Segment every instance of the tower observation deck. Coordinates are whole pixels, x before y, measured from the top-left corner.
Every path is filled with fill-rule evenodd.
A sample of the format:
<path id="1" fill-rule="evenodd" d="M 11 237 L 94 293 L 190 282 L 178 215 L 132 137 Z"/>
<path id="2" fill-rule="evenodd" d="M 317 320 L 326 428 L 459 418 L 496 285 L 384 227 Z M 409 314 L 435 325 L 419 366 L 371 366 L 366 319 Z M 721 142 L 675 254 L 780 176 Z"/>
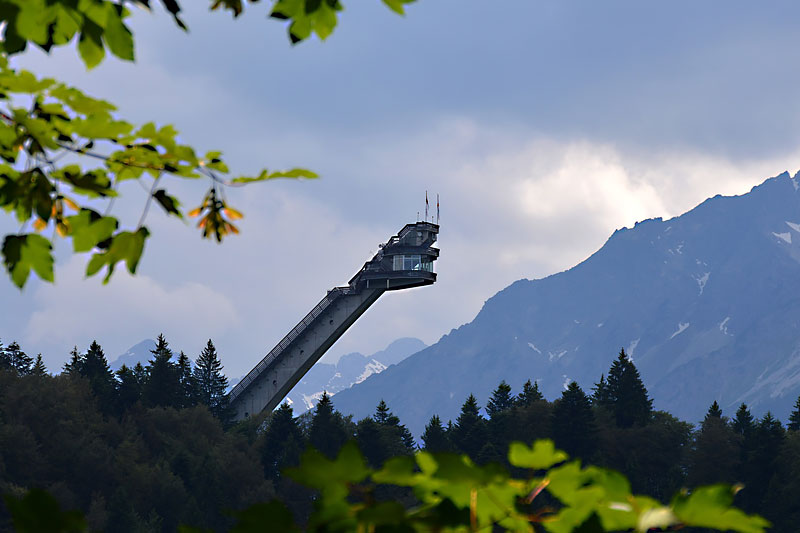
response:
<path id="1" fill-rule="evenodd" d="M 399 232 L 380 247 L 376 255 L 361 268 L 345 287 L 334 287 L 229 393 L 229 400 L 238 421 L 265 410 L 272 411 L 309 370 L 335 342 L 384 292 L 433 284 L 437 280 L 432 265 L 439 255 L 439 250 L 433 247 L 438 235 L 439 226 L 428 221 L 405 225 Z"/>

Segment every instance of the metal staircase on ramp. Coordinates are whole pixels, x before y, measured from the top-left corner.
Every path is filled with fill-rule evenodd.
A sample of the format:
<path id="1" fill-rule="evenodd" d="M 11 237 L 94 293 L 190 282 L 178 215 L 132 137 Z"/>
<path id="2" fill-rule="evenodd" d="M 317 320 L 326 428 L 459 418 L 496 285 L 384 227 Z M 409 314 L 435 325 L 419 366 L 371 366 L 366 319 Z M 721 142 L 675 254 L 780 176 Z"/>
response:
<path id="1" fill-rule="evenodd" d="M 439 255 L 439 250 L 433 247 L 438 235 L 439 225 L 428 222 L 417 222 L 403 227 L 400 232 L 380 247 L 378 253 L 359 270 L 346 287 L 335 287 L 230 391 L 229 400 L 238 421 L 266 410 L 272 411 L 309 370 L 341 336 L 384 292 L 433 284 L 437 280 L 432 265 Z"/>

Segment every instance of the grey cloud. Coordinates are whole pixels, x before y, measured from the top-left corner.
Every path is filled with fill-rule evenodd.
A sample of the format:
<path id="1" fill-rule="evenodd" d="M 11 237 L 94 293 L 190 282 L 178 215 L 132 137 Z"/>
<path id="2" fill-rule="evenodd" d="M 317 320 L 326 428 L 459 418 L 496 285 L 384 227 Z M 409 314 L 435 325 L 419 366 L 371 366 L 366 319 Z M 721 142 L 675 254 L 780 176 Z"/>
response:
<path id="1" fill-rule="evenodd" d="M 117 103 L 128 118 L 174 123 L 187 141 L 204 148 L 222 148 L 237 173 L 305 164 L 324 175 L 318 183 L 273 182 L 231 192 L 231 202 L 246 213 L 241 235 L 220 246 L 200 241 L 191 229 L 154 211 L 147 222 L 155 230 L 140 271 L 161 289 L 202 286 L 227 298 L 238 320 L 212 332 L 204 329 L 191 339 L 184 321 L 132 324 L 127 332 L 98 324 L 98 339 L 112 355 L 161 331 L 191 355 L 213 333 L 230 375 L 246 372 L 332 285 L 345 283 L 376 246 L 423 210 L 423 191 L 442 193 L 441 278 L 435 286 L 383 297 L 333 350 L 374 352 L 400 336 L 416 336 L 430 344 L 452 328 L 472 319 L 488 296 L 520 277 L 541 277 L 573 265 L 597 249 L 614 229 L 644 217 L 676 215 L 715 193 L 740 193 L 764 178 L 798 166 L 796 101 L 798 37 L 792 27 L 800 9 L 794 2 L 772 3 L 770 9 L 737 2 L 601 3 L 503 2 L 498 14 L 488 15 L 484 2 L 424 0 L 411 7 L 405 20 L 389 13 L 377 2 L 351 3 L 338 31 L 325 43 L 310 42 L 290 49 L 279 26 L 257 14 L 262 5 L 235 23 L 191 4 L 189 36 L 173 28 L 166 16 L 136 15 L 139 65 L 109 61 L 88 75 L 70 51 L 29 55 L 21 61 L 38 71 L 58 75 Z M 64 293 L 32 285 L 22 294 L 0 280 L 0 298 L 9 309 L 0 319 L 0 339 L 27 341 L 29 351 L 47 350 L 51 362 L 63 361 L 71 343 L 60 348 L 32 334 L 29 323 L 51 305 L 62 310 Z M 87 289 L 83 306 L 119 297 L 125 283 L 113 282 L 100 293 Z M 188 201 L 203 196 L 196 183 L 168 185 Z M 0 229 L 16 231 L 4 216 Z M 135 217 L 139 199 L 124 214 Z"/>

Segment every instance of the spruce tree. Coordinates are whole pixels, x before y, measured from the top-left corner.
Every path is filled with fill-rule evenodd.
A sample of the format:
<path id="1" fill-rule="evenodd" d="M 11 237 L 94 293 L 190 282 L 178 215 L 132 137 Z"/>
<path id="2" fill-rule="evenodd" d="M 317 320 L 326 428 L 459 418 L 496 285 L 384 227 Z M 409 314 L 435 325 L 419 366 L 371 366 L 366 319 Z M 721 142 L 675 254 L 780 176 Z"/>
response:
<path id="1" fill-rule="evenodd" d="M 732 428 L 734 429 L 735 433 L 745 438 L 749 437 L 753 432 L 755 428 L 755 424 L 754 419 L 746 404 L 742 403 L 737 410 L 735 417 L 732 423 Z"/>
<path id="2" fill-rule="evenodd" d="M 31 371 L 31 374 L 41 377 L 47 375 L 48 375 L 47 369 L 43 361 L 41 352 L 37 356 L 34 364 Z"/>
<path id="3" fill-rule="evenodd" d="M 395 415 L 390 413 L 390 414 L 383 426 L 388 429 L 390 429 L 393 435 L 399 436 L 399 443 L 402 445 L 396 449 L 396 455 L 411 453 L 416 449 L 416 445 L 412 435 L 405 425 L 401 424 L 399 418 Z"/>
<path id="4" fill-rule="evenodd" d="M 452 446 L 448 437 L 446 429 L 444 428 L 438 415 L 433 415 L 426 426 L 421 438 L 424 444 L 423 448 L 427 451 L 432 452 L 447 452 L 452 451 Z"/>
<path id="5" fill-rule="evenodd" d="M 309 444 L 329 458 L 333 459 L 337 455 L 343 444 L 347 441 L 349 436 L 345 427 L 344 421 L 340 413 L 335 411 L 330 398 L 327 394 L 327 392 L 323 392 L 323 396 L 317 404 L 313 415 L 309 432 Z"/>
<path id="6" fill-rule="evenodd" d="M 610 369 L 607 381 L 609 404 L 619 427 L 630 427 L 634 425 L 645 425 L 650 421 L 652 414 L 652 401 L 649 397 L 646 389 L 634 364 L 622 349 Z"/>
<path id="7" fill-rule="evenodd" d="M 10 362 L 6 355 L 5 349 L 1 341 L 0 343 L 0 371 L 4 370 L 7 371 L 11 371 L 12 369 Z"/>
<path id="8" fill-rule="evenodd" d="M 356 438 L 362 451 L 367 457 L 372 465 L 378 467 L 390 457 L 401 455 L 407 455 L 413 452 L 416 446 L 411 433 L 389 409 L 385 401 L 381 400 L 375 409 L 375 413 L 372 418 L 359 421 L 356 430 Z"/>
<path id="9" fill-rule="evenodd" d="M 164 336 L 160 334 L 157 339 L 156 346 L 151 352 L 154 358 L 147 363 L 147 378 L 143 388 L 142 398 L 145 405 L 149 407 L 180 407 L 181 388 L 177 365 L 171 361 L 173 354 Z"/>
<path id="10" fill-rule="evenodd" d="M 213 342 L 209 339 L 205 348 L 197 359 L 193 374 L 199 402 L 207 406 L 214 416 L 225 421 L 230 417 L 228 406 L 228 397 L 226 393 L 228 382 L 222 371 L 222 365 L 219 359 Z"/>
<path id="11" fill-rule="evenodd" d="M 718 404 L 716 399 L 709 408 L 705 417 L 705 420 L 709 420 L 709 418 L 713 418 L 720 419 L 722 418 L 722 411 Z"/>
<path id="12" fill-rule="evenodd" d="M 453 427 L 451 439 L 455 447 L 460 453 L 464 453 L 476 460 L 481 450 L 488 440 L 488 433 L 486 425 L 486 421 L 480 414 L 480 408 L 474 395 L 470 394 L 462 406 L 460 414 Z"/>
<path id="13" fill-rule="evenodd" d="M 21 376 L 30 374 L 33 366 L 33 359 L 24 352 L 15 340 L 3 350 L 0 351 L 0 368 L 5 368 L 10 370 Z"/>
<path id="14" fill-rule="evenodd" d="M 790 415 L 789 420 L 788 429 L 792 431 L 800 431 L 800 397 L 798 397 L 794 406 L 794 409 Z"/>
<path id="15" fill-rule="evenodd" d="M 706 415 L 699 431 L 694 434 L 694 446 L 688 451 L 688 478 L 689 486 L 697 486 L 723 482 L 728 483 L 736 483 L 741 459 L 739 444 L 739 438 L 731 425 L 723 418 L 717 402 L 714 402 Z"/>
<path id="16" fill-rule="evenodd" d="M 596 451 L 595 435 L 597 430 L 589 398 L 575 381 L 572 381 L 566 390 L 562 392 L 561 398 L 554 402 L 552 414 L 552 433 L 556 446 L 564 450 L 571 456 L 587 459 Z"/>
<path id="17" fill-rule="evenodd" d="M 513 405 L 513 397 L 511 393 L 511 387 L 504 381 L 503 380 L 493 392 L 492 396 L 487 403 L 486 410 L 490 418 L 494 418 L 501 413 L 510 410 Z"/>
<path id="18" fill-rule="evenodd" d="M 374 468 L 380 468 L 383 464 L 391 455 L 388 449 L 388 443 L 381 424 L 377 423 L 373 417 L 368 417 L 361 420 L 356 424 L 355 439 L 359 449 L 363 454 L 369 465 Z"/>
<path id="19" fill-rule="evenodd" d="M 538 386 L 538 382 L 531 383 L 529 378 L 523 386 L 522 390 L 515 400 L 516 405 L 520 407 L 528 407 L 535 402 L 544 400 L 544 397 Z"/>
<path id="20" fill-rule="evenodd" d="M 135 366 L 133 367 L 132 371 L 136 379 L 139 384 L 139 386 L 143 388 L 148 379 L 148 373 L 147 369 L 143 366 L 141 362 L 137 362 Z"/>
<path id="21" fill-rule="evenodd" d="M 70 375 L 79 375 L 79 369 L 82 357 L 78 351 L 77 346 L 74 346 L 72 351 L 70 353 L 70 357 L 68 361 L 63 368 L 63 373 Z"/>
<path id="22" fill-rule="evenodd" d="M 594 405 L 611 408 L 612 407 L 612 403 L 608 386 L 603 373 L 598 383 L 595 383 L 593 389 L 592 387 L 593 393 L 591 400 Z"/>
<path id="23" fill-rule="evenodd" d="M 132 369 L 123 364 L 121 368 L 116 373 L 118 381 L 117 404 L 117 414 L 122 415 L 137 402 L 141 399 L 142 389 L 143 382 Z M 141 367 L 141 363 L 137 364 Z"/>
<path id="24" fill-rule="evenodd" d="M 768 411 L 756 426 L 749 451 L 744 472 L 744 484 L 753 490 L 742 490 L 742 507 L 751 512 L 755 512 L 761 509 L 766 495 L 766 490 L 778 466 L 777 459 L 785 437 L 785 432 L 781 423 Z"/>
<path id="25" fill-rule="evenodd" d="M 264 434 L 263 444 L 261 448 L 262 461 L 266 477 L 273 480 L 280 480 L 282 468 L 299 465 L 300 457 L 305 445 L 305 440 L 297 419 L 293 415 L 293 411 L 289 403 L 284 403 L 272 413 L 266 430 Z"/>
<path id="26" fill-rule="evenodd" d="M 185 408 L 193 406 L 197 404 L 198 391 L 196 381 L 193 375 L 192 363 L 182 350 L 178 359 L 178 371 L 181 388 L 181 398 L 180 405 Z"/>
<path id="27" fill-rule="evenodd" d="M 113 373 L 110 368 L 101 346 L 94 340 L 90 346 L 87 352 L 80 360 L 78 364 L 78 373 L 88 380 L 93 392 L 101 407 L 101 410 L 107 413 L 113 410 L 116 403 L 115 392 L 116 394 L 116 381 Z"/>
<path id="28" fill-rule="evenodd" d="M 376 408 L 376 412 L 373 418 L 377 423 L 381 424 L 385 424 L 391 414 L 391 413 L 387 405 L 382 398 Z"/>

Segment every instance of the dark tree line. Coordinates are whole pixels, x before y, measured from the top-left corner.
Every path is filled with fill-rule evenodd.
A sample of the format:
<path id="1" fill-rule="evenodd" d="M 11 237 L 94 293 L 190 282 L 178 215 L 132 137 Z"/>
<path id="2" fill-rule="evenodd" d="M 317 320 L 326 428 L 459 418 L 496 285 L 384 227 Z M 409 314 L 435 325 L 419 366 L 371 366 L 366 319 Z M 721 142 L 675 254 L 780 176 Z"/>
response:
<path id="1" fill-rule="evenodd" d="M 225 391 L 227 384 L 214 344 L 210 340 L 194 365 L 183 352 L 176 359 L 164 337 L 160 336 L 149 363 L 112 372 L 101 346 L 94 341 L 83 354 L 74 348 L 61 374 L 52 377 L 38 355 L 36 359 L 27 356 L 16 342 L 0 348 L 0 493 L 19 496 L 32 488 L 44 488 L 65 508 L 81 509 L 94 531 L 174 531 L 182 524 L 224 531 L 232 522 L 224 510 L 239 509 L 274 497 L 274 490 L 263 474 L 259 455 L 246 435 L 225 429 L 230 425 Z M 0 505 L 0 530 L 9 530 L 7 511 Z"/>
<path id="2" fill-rule="evenodd" d="M 483 410 L 472 394 L 466 399 L 456 420 L 445 423 L 433 415 L 418 443 L 382 400 L 372 416 L 357 421 L 336 411 L 330 397 L 324 393 L 313 410 L 297 417 L 286 403 L 271 413 L 232 425 L 224 392 L 228 384 L 211 340 L 193 365 L 183 352 L 176 359 L 164 338 L 160 336 L 149 363 L 111 373 L 101 347 L 94 342 L 83 355 L 75 350 L 60 376 L 51 376 L 15 343 L 0 349 L 0 492 L 15 494 L 40 486 L 55 495 L 65 508 L 81 508 L 95 529 L 122 531 L 173 531 L 180 523 L 222 531 L 230 525 L 228 511 L 276 496 L 286 503 L 300 521 L 310 512 L 315 495 L 283 474 L 284 468 L 297 465 L 304 450 L 311 446 L 332 459 L 346 442 L 355 439 L 370 465 L 377 467 L 392 457 L 411 454 L 417 449 L 463 453 L 479 463 L 506 463 L 509 442 L 552 438 L 558 447 L 588 462 L 617 469 L 628 477 L 634 491 L 665 500 L 682 487 L 721 482 L 745 484 L 735 503 L 748 511 L 764 515 L 775 524 L 775 531 L 794 531 L 800 517 L 800 397 L 786 427 L 769 413 L 757 420 L 743 403 L 732 417 L 727 417 L 715 401 L 697 429 L 663 411 L 655 411 L 636 367 L 623 350 L 588 394 L 574 381 L 552 402 L 544 398 L 536 383 L 528 381 L 517 394 L 504 381 L 498 385 Z M 413 504 L 413 494 L 387 488 L 380 497 Z M 0 514 L 0 529 L 8 518 Z"/>
<path id="3" fill-rule="evenodd" d="M 226 424 L 230 421 L 231 415 L 226 394 L 228 384 L 213 342 L 209 340 L 193 367 L 191 360 L 182 351 L 175 361 L 174 354 L 163 335 L 159 335 L 155 347 L 151 352 L 153 358 L 144 366 L 139 362 L 132 368 L 123 365 L 116 373 L 112 371 L 100 345 L 95 340 L 83 355 L 75 347 L 71 353 L 69 362 L 64 366 L 64 374 L 75 377 L 79 376 L 87 380 L 104 413 L 121 416 L 137 403 L 147 407 L 169 407 L 180 409 L 202 404 L 206 406 L 212 414 Z"/>

